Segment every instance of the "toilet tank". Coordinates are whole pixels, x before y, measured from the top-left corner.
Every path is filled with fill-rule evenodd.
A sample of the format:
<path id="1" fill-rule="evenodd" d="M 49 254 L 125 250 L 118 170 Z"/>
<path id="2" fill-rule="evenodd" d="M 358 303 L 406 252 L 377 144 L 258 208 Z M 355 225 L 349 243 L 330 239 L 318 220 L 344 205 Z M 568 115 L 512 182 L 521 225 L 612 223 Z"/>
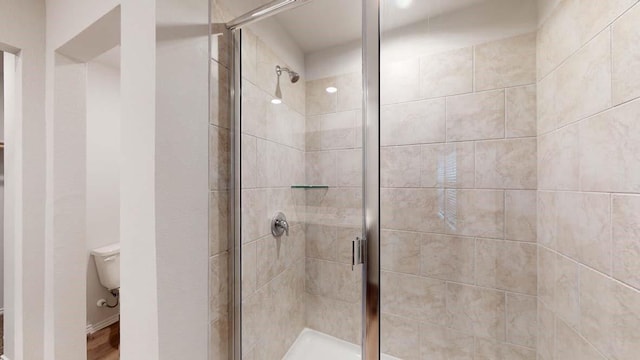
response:
<path id="1" fill-rule="evenodd" d="M 120 243 L 116 243 L 107 246 L 94 249 L 91 252 L 95 261 L 100 282 L 103 286 L 109 290 L 118 289 L 120 286 Z"/>

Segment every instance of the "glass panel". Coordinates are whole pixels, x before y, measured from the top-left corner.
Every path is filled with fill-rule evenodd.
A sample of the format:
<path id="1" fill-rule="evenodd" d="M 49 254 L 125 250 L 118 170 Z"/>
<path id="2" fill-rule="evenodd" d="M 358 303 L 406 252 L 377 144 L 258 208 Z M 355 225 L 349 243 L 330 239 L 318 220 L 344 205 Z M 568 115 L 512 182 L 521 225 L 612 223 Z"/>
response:
<path id="1" fill-rule="evenodd" d="M 245 27 L 242 31 L 241 189 L 242 275 L 242 359 L 348 359 L 360 357 L 362 283 L 361 266 L 352 267 L 352 241 L 362 234 L 362 104 L 360 3 L 355 1 L 345 7 L 334 1 L 315 1 L 307 5 L 287 11 Z M 274 226 L 273 218 L 280 212 L 287 218 Z M 230 9 L 242 5 L 235 1 L 229 4 Z M 255 8 L 257 1 L 247 1 Z M 274 237 L 272 230 L 283 234 Z"/>
<path id="2" fill-rule="evenodd" d="M 536 329 L 536 112 L 536 0 L 382 0 L 381 77 L 381 220 L 382 352 L 404 359 L 535 359 Z"/>

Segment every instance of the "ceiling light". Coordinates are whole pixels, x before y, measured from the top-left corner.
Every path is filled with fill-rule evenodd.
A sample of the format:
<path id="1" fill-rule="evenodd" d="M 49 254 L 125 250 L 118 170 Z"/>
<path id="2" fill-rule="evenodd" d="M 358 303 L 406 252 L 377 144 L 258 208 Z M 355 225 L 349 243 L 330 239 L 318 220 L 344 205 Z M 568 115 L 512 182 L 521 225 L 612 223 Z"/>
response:
<path id="1" fill-rule="evenodd" d="M 271 100 L 271 103 L 277 105 L 281 104 L 282 102 L 282 100 L 277 98 L 275 98 Z"/>
<path id="2" fill-rule="evenodd" d="M 329 87 L 328 88 L 327 86 L 326 91 L 331 94 L 334 93 L 335 93 L 339 90 L 335 87 L 331 86 Z"/>
<path id="3" fill-rule="evenodd" d="M 401 9 L 404 9 L 408 8 L 412 5 L 413 1 L 414 0 L 395 0 L 396 6 Z"/>

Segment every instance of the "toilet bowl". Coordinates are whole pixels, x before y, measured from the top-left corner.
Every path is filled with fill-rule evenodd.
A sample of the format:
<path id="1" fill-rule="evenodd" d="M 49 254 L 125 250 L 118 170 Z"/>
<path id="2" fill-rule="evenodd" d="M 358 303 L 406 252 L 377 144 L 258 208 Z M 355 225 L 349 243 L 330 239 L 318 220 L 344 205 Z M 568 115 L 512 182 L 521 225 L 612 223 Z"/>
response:
<path id="1" fill-rule="evenodd" d="M 95 261 L 100 282 L 106 288 L 110 291 L 113 290 L 119 289 L 120 285 L 120 243 L 116 243 L 110 245 L 94 249 L 91 252 Z"/>

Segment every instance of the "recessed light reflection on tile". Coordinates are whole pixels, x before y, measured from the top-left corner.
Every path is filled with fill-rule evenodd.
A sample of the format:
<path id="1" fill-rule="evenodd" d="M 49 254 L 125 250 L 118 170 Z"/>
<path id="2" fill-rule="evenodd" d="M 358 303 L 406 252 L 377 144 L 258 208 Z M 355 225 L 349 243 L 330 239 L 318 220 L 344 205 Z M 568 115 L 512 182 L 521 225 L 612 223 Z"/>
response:
<path id="1" fill-rule="evenodd" d="M 275 98 L 271 100 L 271 103 L 275 105 L 278 105 L 282 103 L 282 100 L 277 98 Z"/>
<path id="2" fill-rule="evenodd" d="M 331 94 L 334 93 L 335 93 L 339 90 L 335 87 L 331 86 L 329 87 L 328 88 L 327 86 L 326 91 Z"/>

